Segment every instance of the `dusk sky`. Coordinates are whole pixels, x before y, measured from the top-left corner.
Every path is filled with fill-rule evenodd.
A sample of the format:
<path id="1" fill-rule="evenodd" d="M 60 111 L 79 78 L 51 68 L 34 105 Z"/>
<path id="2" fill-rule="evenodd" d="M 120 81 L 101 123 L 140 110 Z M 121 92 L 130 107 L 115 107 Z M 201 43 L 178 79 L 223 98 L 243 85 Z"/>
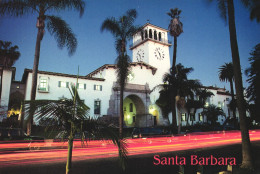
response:
<path id="1" fill-rule="evenodd" d="M 108 32 L 101 33 L 100 28 L 103 21 L 108 17 L 119 17 L 128 10 L 133 8 L 137 10 L 138 16 L 135 24 L 141 26 L 149 20 L 151 24 L 167 29 L 171 18 L 166 13 L 172 8 L 178 8 L 182 10 L 181 17 L 184 32 L 178 38 L 177 63 L 181 63 L 187 67 L 193 67 L 194 71 L 190 74 L 189 78 L 201 80 L 202 84 L 207 86 L 211 85 L 215 85 L 229 89 L 229 83 L 220 82 L 218 76 L 218 68 L 226 62 L 231 62 L 231 55 L 228 26 L 220 16 L 216 3 L 207 3 L 207 0 L 121 0 L 87 0 L 84 15 L 80 18 L 78 12 L 73 11 L 69 11 L 57 13 L 51 13 L 59 16 L 68 23 L 77 37 L 78 41 L 78 46 L 76 52 L 73 56 L 69 57 L 66 48 L 60 50 L 54 37 L 50 35 L 47 29 L 41 44 L 41 48 L 39 70 L 71 74 L 77 74 L 77 67 L 80 66 L 80 75 L 86 75 L 104 64 L 114 64 L 117 56 L 115 49 L 113 36 Z M 16 71 L 16 80 L 20 81 L 25 68 L 32 69 L 33 65 L 34 53 L 37 31 L 36 24 L 37 14 L 32 14 L 17 18 L 5 16 L 0 18 L 0 40 L 9 41 L 18 46 L 22 57 L 15 63 Z M 242 4 L 240 0 L 234 2 L 238 42 L 241 63 L 243 72 L 249 65 L 248 59 L 252 50 L 260 41 L 260 24 L 250 20 L 249 16 L 249 12 Z M 173 46 L 170 49 L 171 60 L 172 58 Z M 128 53 L 132 59 L 132 52 L 128 49 Z M 247 78 L 243 76 L 244 83 Z M 174 40 L 168 36 L 170 41 Z M 131 44 L 132 40 L 127 43 Z M 244 84 L 245 88 L 248 85 Z"/>

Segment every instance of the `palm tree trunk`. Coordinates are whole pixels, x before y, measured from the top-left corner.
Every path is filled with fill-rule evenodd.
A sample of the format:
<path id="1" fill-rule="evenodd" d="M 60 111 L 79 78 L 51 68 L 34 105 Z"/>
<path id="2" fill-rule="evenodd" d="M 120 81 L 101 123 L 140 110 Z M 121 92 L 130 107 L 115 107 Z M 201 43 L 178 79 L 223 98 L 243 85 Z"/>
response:
<path id="1" fill-rule="evenodd" d="M 123 108 L 123 93 L 124 91 L 122 85 L 120 88 L 120 108 L 119 123 L 119 138 L 122 139 L 123 137 L 123 119 L 124 115 Z"/>
<path id="2" fill-rule="evenodd" d="M 71 169 L 72 154 L 73 142 L 73 138 L 69 138 L 68 143 L 68 152 L 67 159 L 66 170 L 66 174 L 70 174 L 71 172 L 70 168 Z"/>
<path id="3" fill-rule="evenodd" d="M 234 67 L 234 72 L 235 84 L 237 99 L 237 104 L 239 112 L 240 125 L 242 141 L 242 156 L 243 158 L 241 167 L 246 168 L 253 168 L 253 163 L 251 151 L 251 146 L 250 142 L 248 129 L 246 123 L 246 112 L 243 93 L 243 89 L 241 71 L 240 61 L 238 48 L 237 41 L 234 11 L 234 5 L 233 0 L 228 0 L 228 16 L 229 26 L 230 40 L 232 56 L 232 60 Z"/>
<path id="4" fill-rule="evenodd" d="M 174 95 L 173 99 L 172 97 L 173 102 L 172 107 L 172 127 L 175 129 L 177 125 L 176 116 L 176 96 L 178 95 Z M 174 36 L 174 42 L 173 57 L 172 67 L 171 69 L 174 75 L 176 74 L 175 63 L 176 65 L 177 45 L 177 38 L 178 37 Z M 173 90 L 173 95 L 175 92 L 173 88 Z"/>
<path id="5" fill-rule="evenodd" d="M 176 101 L 175 97 L 173 97 L 174 99 L 173 98 L 172 110 L 171 108 L 172 112 L 172 127 L 175 129 L 177 125 L 176 116 Z"/>
<path id="6" fill-rule="evenodd" d="M 37 77 L 39 61 L 40 52 L 40 48 L 41 42 L 44 32 L 44 28 L 40 27 L 38 27 L 37 39 L 36 42 L 35 51 L 34 62 L 32 76 L 32 82 L 31 95 L 31 99 L 32 101 L 35 100 L 36 96 L 37 82 Z M 27 125 L 27 134 L 30 135 L 31 135 L 31 129 L 33 122 L 33 116 L 30 116 L 31 120 Z M 38 20 L 39 22 L 39 17 Z"/>
<path id="7" fill-rule="evenodd" d="M 235 101 L 234 98 L 234 93 L 233 80 L 231 80 L 230 83 L 231 92 L 232 100 Z M 234 118 L 236 119 L 236 109 L 235 107 L 232 109 L 233 117 Z"/>
<path id="8" fill-rule="evenodd" d="M 1 74 L 0 78 L 1 77 L 0 81 L 1 79 L 0 86 L 0 99 L 1 99 L 2 91 L 2 85 L 3 79 L 2 81 L 3 77 L 3 73 L 4 67 L 2 67 L 1 72 L 0 76 Z M 1 104 L 1 100 L 0 101 L 0 106 Z"/>
<path id="9" fill-rule="evenodd" d="M 177 38 L 178 37 L 174 36 L 174 43 L 173 56 L 172 69 L 172 70 L 176 71 L 174 69 L 176 65 L 177 53 Z"/>

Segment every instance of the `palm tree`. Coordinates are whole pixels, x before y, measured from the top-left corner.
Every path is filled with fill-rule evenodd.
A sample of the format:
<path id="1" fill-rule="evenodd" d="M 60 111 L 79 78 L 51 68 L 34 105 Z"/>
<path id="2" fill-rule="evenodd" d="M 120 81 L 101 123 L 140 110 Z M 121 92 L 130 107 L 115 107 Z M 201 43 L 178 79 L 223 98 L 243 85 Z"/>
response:
<path id="1" fill-rule="evenodd" d="M 250 12 L 250 19 L 252 20 L 256 19 L 257 22 L 260 22 L 260 0 L 242 0 L 245 1 L 245 5 L 249 8 Z"/>
<path id="2" fill-rule="evenodd" d="M 171 9 L 169 10 L 171 11 L 166 14 L 171 17 L 171 20 L 169 25 L 168 28 L 170 32 L 170 35 L 173 36 L 174 40 L 173 58 L 172 62 L 172 66 L 170 71 L 172 71 L 171 74 L 175 74 L 176 73 L 175 64 L 176 66 L 177 50 L 177 38 L 183 31 L 183 25 L 181 21 L 179 20 L 180 16 L 179 16 L 181 12 L 182 11 L 177 8 L 173 9 Z M 172 108 L 172 124 L 174 127 L 177 123 L 176 122 L 176 105 L 175 107 L 176 103 L 176 96 L 172 98 L 173 101 L 171 102 Z M 175 93 L 174 91 L 171 93 Z M 175 117 L 175 121 L 174 119 Z"/>
<path id="3" fill-rule="evenodd" d="M 214 125 L 215 125 L 219 115 L 225 116 L 225 114 L 222 109 L 217 107 L 214 105 L 209 105 L 209 106 L 205 108 L 203 112 L 201 114 L 206 116 L 207 118 L 207 124 L 208 122 L 209 120 L 213 126 Z"/>
<path id="4" fill-rule="evenodd" d="M 168 28 L 170 32 L 170 35 L 174 37 L 174 43 L 173 56 L 172 69 L 176 68 L 175 67 L 177 54 L 177 38 L 183 31 L 183 25 L 181 21 L 179 20 L 180 16 L 179 16 L 181 12 L 182 11 L 177 8 L 173 9 L 170 9 L 170 12 L 167 13 L 171 18 L 170 24 L 169 24 Z"/>
<path id="5" fill-rule="evenodd" d="M 17 0 L 13 1 L 10 0 L 0 1 L 0 15 L 9 15 L 17 17 L 20 17 L 24 15 L 33 14 L 38 14 L 36 27 L 38 28 L 37 38 L 36 41 L 34 62 L 32 76 L 31 100 L 35 100 L 36 94 L 37 81 L 38 65 L 39 65 L 40 49 L 41 42 L 45 32 L 45 23 L 47 24 L 47 28 L 51 35 L 54 35 L 54 37 L 57 41 L 59 49 L 66 46 L 69 52 L 69 55 L 71 55 L 75 52 L 77 45 L 77 40 L 74 34 L 68 24 L 58 16 L 48 15 L 47 16 L 48 12 L 67 10 L 76 10 L 80 12 L 80 15 L 83 15 L 84 11 L 84 6 L 85 4 L 83 0 L 54 0 L 56 1 L 50 0 L 38 1 L 28 0 Z M 30 134 L 30 130 L 27 132 Z"/>
<path id="6" fill-rule="evenodd" d="M 230 88 L 231 92 L 232 100 L 235 101 L 234 94 L 234 90 L 233 85 L 234 75 L 233 66 L 232 62 L 228 63 L 225 63 L 225 65 L 222 65 L 219 69 L 219 77 L 220 81 L 225 81 L 230 83 Z M 236 118 L 236 109 L 237 108 L 233 107 L 232 106 L 233 118 Z"/>
<path id="7" fill-rule="evenodd" d="M 249 58 L 249 59 L 251 66 L 248 68 L 247 68 L 245 72 L 248 77 L 247 82 L 250 84 L 248 88 L 247 89 L 247 99 L 248 97 L 249 101 L 255 103 L 251 105 L 251 111 L 255 111 L 255 114 L 260 112 L 260 72 L 260 44 L 258 44 L 257 46 L 256 44 L 254 51 L 253 51 L 250 53 L 252 57 Z M 258 117 L 257 119 L 259 119 Z"/>
<path id="8" fill-rule="evenodd" d="M 185 68 L 183 65 L 179 64 L 176 67 L 177 74 L 172 71 L 170 73 L 166 73 L 163 78 L 164 85 L 159 85 L 158 87 L 162 88 L 159 99 L 160 99 L 162 94 L 165 95 L 166 100 L 167 104 L 165 104 L 167 111 L 169 111 L 169 106 L 171 106 L 172 110 L 172 112 L 176 112 L 176 106 L 175 101 L 177 100 L 172 100 L 172 98 L 176 98 L 176 97 L 180 99 L 177 103 L 178 107 L 184 107 L 185 103 L 184 97 L 188 97 L 193 98 L 196 91 L 198 91 L 201 86 L 201 83 L 197 80 L 189 80 L 187 76 L 188 76 L 189 73 L 193 71 L 193 68 Z M 177 125 L 176 121 L 176 113 L 171 115 L 175 117 L 173 117 L 172 118 L 172 123 L 174 129 Z M 180 114 L 178 120 L 179 120 L 178 127 L 178 132 L 180 132 L 181 123 L 180 122 Z"/>
<path id="9" fill-rule="evenodd" d="M 61 131 L 63 138 L 66 136 L 68 137 L 68 151 L 66 169 L 66 174 L 71 173 L 72 155 L 72 150 L 74 138 L 76 133 L 80 133 L 83 144 L 86 139 L 84 132 L 87 127 L 88 132 L 95 133 L 97 138 L 106 139 L 111 139 L 116 146 L 117 144 L 119 151 L 120 161 L 124 168 L 126 157 L 126 146 L 124 141 L 120 141 L 116 133 L 110 128 L 105 125 L 98 123 L 97 120 L 90 118 L 89 113 L 89 107 L 84 104 L 84 101 L 81 100 L 77 90 L 75 86 L 71 86 L 70 92 L 72 97 L 71 99 L 63 98 L 59 100 L 37 100 L 25 101 L 25 105 L 24 107 L 25 113 L 27 120 L 34 112 L 34 117 L 36 122 L 40 122 L 45 125 L 49 124 L 51 120 L 52 122 L 55 121 L 60 124 L 54 124 L 57 126 L 56 129 Z M 99 128 L 102 127 L 102 129 Z"/>
<path id="10" fill-rule="evenodd" d="M 186 104 L 185 107 L 187 108 L 188 114 L 187 120 L 189 120 L 190 113 L 192 108 L 194 109 L 193 111 L 193 115 L 195 116 L 197 111 L 199 108 L 203 108 L 204 105 L 203 104 L 201 101 L 192 99 L 188 99 Z M 193 120 L 192 118 L 192 126 L 193 124 L 194 118 Z M 188 121 L 187 122 L 188 124 Z"/>
<path id="11" fill-rule="evenodd" d="M 19 59 L 20 55 L 20 52 L 17 50 L 19 49 L 17 45 L 13 46 L 12 47 L 12 43 L 10 42 L 0 40 L 0 66 L 4 67 L 1 69 L 0 76 L 2 76 L 5 68 L 9 68 L 13 66 L 15 62 Z M 2 88 L 2 82 L 3 78 L 1 78 L 0 85 L 0 98 L 1 100 Z"/>
<path id="12" fill-rule="evenodd" d="M 223 17 L 226 21 L 228 17 L 229 35 L 230 33 L 230 41 L 232 57 L 232 61 L 234 69 L 234 75 L 236 92 L 237 100 L 237 105 L 239 113 L 240 125 L 242 141 L 242 152 L 243 156 L 241 168 L 253 168 L 253 162 L 251 150 L 251 146 L 250 142 L 248 129 L 246 121 L 246 109 L 244 103 L 243 87 L 242 80 L 240 60 L 237 39 L 235 20 L 235 12 L 233 0 L 218 0 L 218 6 L 220 11 L 221 17 Z M 242 2 L 249 1 L 247 0 L 242 0 Z M 214 0 L 210 0 L 211 2 Z"/>
<path id="13" fill-rule="evenodd" d="M 12 43 L 10 42 L 0 40 L 0 65 L 7 68 L 10 67 L 12 67 L 17 60 L 18 60 L 20 56 L 20 52 L 17 50 L 19 49 L 17 45 L 13 46 L 12 47 Z"/>
<path id="14" fill-rule="evenodd" d="M 198 97 L 199 95 L 199 101 L 203 104 L 201 105 L 205 106 L 207 99 L 213 95 L 214 95 L 214 94 L 206 89 L 202 89 L 204 90 L 200 90 L 196 93 L 197 95 Z"/>
<path id="15" fill-rule="evenodd" d="M 124 117 L 123 106 L 123 102 L 124 90 L 127 79 L 127 75 L 129 74 L 130 60 L 126 50 L 127 41 L 131 39 L 132 35 L 140 28 L 133 25 L 133 24 L 137 16 L 137 13 L 135 9 L 130 9 L 132 10 L 129 10 L 122 16 L 117 19 L 113 17 L 105 19 L 102 24 L 101 29 L 102 33 L 105 29 L 106 30 L 112 33 L 116 40 L 115 42 L 115 46 L 118 54 L 118 56 L 116 60 L 117 64 L 117 82 L 119 83 L 120 87 L 120 106 L 119 125 L 119 134 L 122 139 L 123 117 Z"/>

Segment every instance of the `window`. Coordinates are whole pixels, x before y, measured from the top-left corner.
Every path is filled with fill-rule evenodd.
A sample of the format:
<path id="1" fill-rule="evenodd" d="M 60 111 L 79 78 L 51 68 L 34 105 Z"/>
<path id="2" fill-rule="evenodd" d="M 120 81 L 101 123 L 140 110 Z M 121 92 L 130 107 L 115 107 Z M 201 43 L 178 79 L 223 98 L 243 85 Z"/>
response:
<path id="1" fill-rule="evenodd" d="M 146 29 L 145 31 L 145 39 L 149 38 L 148 37 L 148 34 Z"/>
<path id="2" fill-rule="evenodd" d="M 102 85 L 94 85 L 94 90 L 98 91 L 102 91 Z"/>
<path id="3" fill-rule="evenodd" d="M 218 108 L 222 108 L 222 102 L 220 100 L 218 103 Z"/>
<path id="4" fill-rule="evenodd" d="M 130 103 L 129 108 L 129 112 L 133 112 L 133 103 Z"/>
<path id="5" fill-rule="evenodd" d="M 78 89 L 86 89 L 86 84 L 80 83 L 78 83 L 77 86 Z"/>
<path id="6" fill-rule="evenodd" d="M 98 101 L 94 101 L 94 114 L 100 114 L 101 105 L 101 101 L 97 100 Z"/>
<path id="7" fill-rule="evenodd" d="M 133 123 L 137 122 L 136 121 L 136 116 L 133 116 Z"/>
<path id="8" fill-rule="evenodd" d="M 149 29 L 149 38 L 152 38 L 152 29 Z"/>
<path id="9" fill-rule="evenodd" d="M 181 116 L 181 121 L 186 121 L 186 113 L 182 113 Z"/>
<path id="10" fill-rule="evenodd" d="M 40 77 L 40 83 L 39 81 L 38 91 L 43 92 L 48 92 L 49 91 L 48 86 L 48 78 L 46 77 Z"/>
<path id="11" fill-rule="evenodd" d="M 157 40 L 157 33 L 155 29 L 154 32 L 154 40 Z"/>
<path id="12" fill-rule="evenodd" d="M 204 121 L 203 116 L 200 112 L 199 114 L 199 120 L 203 122 Z"/>
<path id="13" fill-rule="evenodd" d="M 69 82 L 59 81 L 58 82 L 58 87 L 67 88 L 69 88 Z"/>
<path id="14" fill-rule="evenodd" d="M 159 32 L 159 41 L 163 40 L 162 39 L 161 36 L 161 32 Z"/>

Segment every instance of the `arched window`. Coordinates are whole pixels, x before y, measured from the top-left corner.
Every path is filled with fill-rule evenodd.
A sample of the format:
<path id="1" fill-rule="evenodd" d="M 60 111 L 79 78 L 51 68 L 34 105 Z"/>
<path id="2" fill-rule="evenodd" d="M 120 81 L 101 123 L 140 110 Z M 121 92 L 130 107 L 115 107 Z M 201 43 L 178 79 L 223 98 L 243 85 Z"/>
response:
<path id="1" fill-rule="evenodd" d="M 148 38 L 148 34 L 146 29 L 145 32 L 145 39 Z"/>
<path id="2" fill-rule="evenodd" d="M 155 29 L 154 32 L 154 40 L 157 40 L 157 33 Z"/>
<path id="3" fill-rule="evenodd" d="M 141 39 L 144 40 L 144 34 L 142 30 L 141 33 Z"/>
<path id="4" fill-rule="evenodd" d="M 152 38 L 152 29 L 149 29 L 149 38 Z"/>
<path id="5" fill-rule="evenodd" d="M 161 41 L 161 32 L 159 32 L 159 41 Z"/>

